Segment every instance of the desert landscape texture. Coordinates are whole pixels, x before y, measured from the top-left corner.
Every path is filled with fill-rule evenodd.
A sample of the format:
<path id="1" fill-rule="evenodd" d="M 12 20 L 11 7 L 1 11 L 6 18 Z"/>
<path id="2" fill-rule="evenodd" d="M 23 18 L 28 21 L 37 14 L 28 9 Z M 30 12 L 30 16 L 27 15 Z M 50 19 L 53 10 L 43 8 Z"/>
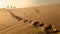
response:
<path id="1" fill-rule="evenodd" d="M 46 24 L 52 24 L 56 25 L 57 28 L 60 32 L 60 4 L 54 4 L 50 5 L 46 5 L 34 7 L 25 8 L 21 8 L 9 9 L 0 9 L 0 34 L 45 34 L 45 32 L 43 32 L 41 27 L 34 27 L 32 24 L 35 22 L 33 21 L 38 21 L 43 23 Z M 15 14 L 15 15 L 23 18 L 23 20 L 18 21 L 18 20 L 11 15 L 12 14 L 8 12 L 10 11 Z M 29 23 L 29 21 L 26 23 L 24 23 L 24 21 L 25 19 L 30 20 L 31 20 Z M 54 34 L 60 34 L 60 33 L 51 33 Z M 35 10 L 36 9 L 38 10 Z M 37 11 L 38 11 L 38 12 L 37 13 Z"/>

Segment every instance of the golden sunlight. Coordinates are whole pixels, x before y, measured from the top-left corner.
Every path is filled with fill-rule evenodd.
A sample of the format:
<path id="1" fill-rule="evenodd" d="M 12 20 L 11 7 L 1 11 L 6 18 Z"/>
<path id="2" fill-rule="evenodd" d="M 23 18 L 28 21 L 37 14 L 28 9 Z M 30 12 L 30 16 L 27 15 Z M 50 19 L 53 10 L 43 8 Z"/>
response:
<path id="1" fill-rule="evenodd" d="M 4 6 L 4 0 L 0 0 L 0 8 L 3 8 Z"/>
<path id="2" fill-rule="evenodd" d="M 10 9 L 12 7 L 10 6 L 20 8 L 31 7 L 43 5 L 50 4 L 60 4 L 60 0 L 0 0 L 0 8 L 7 8 L 8 5 Z"/>

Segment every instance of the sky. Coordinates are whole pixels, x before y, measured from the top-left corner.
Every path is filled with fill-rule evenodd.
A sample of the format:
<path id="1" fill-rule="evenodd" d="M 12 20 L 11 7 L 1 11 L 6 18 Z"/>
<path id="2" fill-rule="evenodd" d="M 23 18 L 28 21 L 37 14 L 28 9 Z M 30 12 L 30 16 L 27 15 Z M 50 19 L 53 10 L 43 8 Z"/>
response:
<path id="1" fill-rule="evenodd" d="M 43 5 L 52 4 L 60 4 L 60 0 L 0 0 L 0 8 L 6 8 L 7 6 L 11 6 L 12 5 L 14 7 L 21 8 L 30 7 Z"/>

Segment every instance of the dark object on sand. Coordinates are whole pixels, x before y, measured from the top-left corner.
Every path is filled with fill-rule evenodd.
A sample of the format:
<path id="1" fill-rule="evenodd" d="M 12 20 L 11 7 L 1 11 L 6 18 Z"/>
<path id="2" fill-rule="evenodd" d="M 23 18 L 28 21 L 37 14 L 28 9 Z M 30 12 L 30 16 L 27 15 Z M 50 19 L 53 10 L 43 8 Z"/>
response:
<path id="1" fill-rule="evenodd" d="M 29 20 L 24 20 L 23 24 L 24 23 L 25 23 Z"/>
<path id="2" fill-rule="evenodd" d="M 52 27 L 52 25 L 50 25 L 44 28 L 48 29 L 51 29 Z"/>
<path id="3" fill-rule="evenodd" d="M 58 33 L 60 31 L 58 30 L 54 31 L 51 33 Z"/>
<path id="4" fill-rule="evenodd" d="M 45 25 L 42 23 L 40 23 L 39 26 L 43 27 Z"/>
<path id="5" fill-rule="evenodd" d="M 33 23 L 34 28 L 35 27 L 38 27 L 39 26 L 39 22 L 37 21 Z"/>
<path id="6" fill-rule="evenodd" d="M 53 31 L 52 25 L 50 25 L 46 27 L 45 28 L 44 30 L 46 34 L 51 34 Z"/>

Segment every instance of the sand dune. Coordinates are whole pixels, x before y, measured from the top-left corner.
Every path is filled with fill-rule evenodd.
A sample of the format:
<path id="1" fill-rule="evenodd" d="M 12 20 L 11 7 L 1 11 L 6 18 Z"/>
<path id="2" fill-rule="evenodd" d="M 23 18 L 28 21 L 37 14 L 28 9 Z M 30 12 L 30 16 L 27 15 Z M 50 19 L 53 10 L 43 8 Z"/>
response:
<path id="1" fill-rule="evenodd" d="M 10 9 L 0 9 L 0 34 L 45 34 L 45 32 L 42 32 L 40 27 L 34 28 L 36 27 L 33 27 L 32 23 L 35 21 L 40 21 L 44 23 L 45 24 L 52 24 L 56 25 L 58 30 L 60 30 L 60 5 L 58 4 L 54 5 L 48 5 L 35 7 L 28 8 L 24 8 Z M 9 10 L 15 14 L 16 15 L 23 18 L 24 19 L 32 20 L 32 22 L 31 23 L 27 22 L 28 23 L 23 23 L 23 20 L 19 21 L 18 21 L 13 17 L 11 15 L 8 11 Z M 40 12 L 37 13 L 35 9 L 36 9 Z"/>

